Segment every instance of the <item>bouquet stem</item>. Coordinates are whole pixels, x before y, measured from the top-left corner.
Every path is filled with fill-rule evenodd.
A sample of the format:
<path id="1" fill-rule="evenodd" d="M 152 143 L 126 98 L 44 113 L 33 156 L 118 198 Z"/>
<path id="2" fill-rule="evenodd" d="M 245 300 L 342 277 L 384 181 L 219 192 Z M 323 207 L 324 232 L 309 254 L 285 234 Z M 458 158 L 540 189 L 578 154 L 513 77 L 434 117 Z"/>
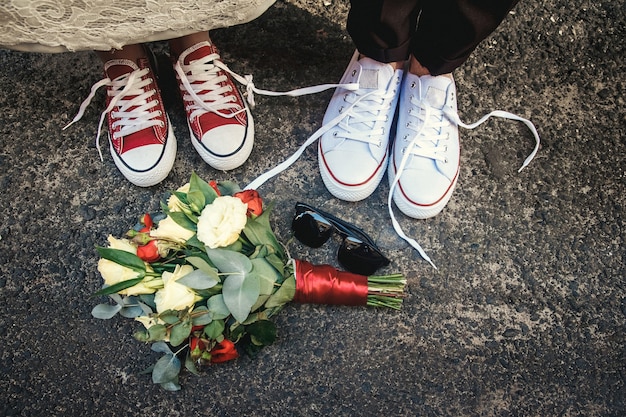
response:
<path id="1" fill-rule="evenodd" d="M 356 306 L 356 305 L 393 308 L 400 309 L 402 304 L 404 288 L 406 284 L 405 278 L 400 274 L 369 277 L 339 270 L 329 265 L 313 265 L 308 262 L 300 260 L 295 260 L 295 269 L 296 287 L 294 301 L 303 303 Z"/>

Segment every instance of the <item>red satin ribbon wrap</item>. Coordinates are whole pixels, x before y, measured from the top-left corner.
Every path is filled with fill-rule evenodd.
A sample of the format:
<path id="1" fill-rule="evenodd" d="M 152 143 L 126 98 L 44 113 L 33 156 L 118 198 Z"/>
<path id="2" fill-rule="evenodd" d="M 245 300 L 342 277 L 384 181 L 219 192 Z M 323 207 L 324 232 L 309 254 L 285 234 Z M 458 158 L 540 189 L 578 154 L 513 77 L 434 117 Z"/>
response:
<path id="1" fill-rule="evenodd" d="M 307 261 L 295 260 L 295 266 L 296 288 L 294 301 L 302 303 L 334 305 L 358 306 L 367 305 L 368 285 L 368 281 L 366 276 L 340 271 L 329 265 L 313 265 Z"/>

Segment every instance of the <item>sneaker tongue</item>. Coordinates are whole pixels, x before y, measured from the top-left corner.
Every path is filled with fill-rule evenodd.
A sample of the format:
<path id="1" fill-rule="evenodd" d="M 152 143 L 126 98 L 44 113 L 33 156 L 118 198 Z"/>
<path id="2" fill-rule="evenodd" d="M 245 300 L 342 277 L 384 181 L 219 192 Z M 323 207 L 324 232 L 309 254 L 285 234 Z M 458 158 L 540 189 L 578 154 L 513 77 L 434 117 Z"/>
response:
<path id="1" fill-rule="evenodd" d="M 209 42 L 200 42 L 182 52 L 179 59 L 182 59 L 182 63 L 188 66 L 191 61 L 197 60 L 207 56 L 213 53 L 214 49 Z"/>
<path id="2" fill-rule="evenodd" d="M 420 77 L 421 87 L 421 96 L 424 102 L 430 106 L 437 109 L 441 109 L 444 107 L 446 100 L 448 87 L 452 84 L 452 80 L 447 77 L 437 76 L 435 77 L 426 75 Z"/>
<path id="3" fill-rule="evenodd" d="M 389 65 L 385 65 L 370 58 L 364 57 L 358 61 L 362 68 L 360 77 L 359 78 L 359 87 L 362 89 L 386 89 L 390 79 L 393 77 L 395 70 Z"/>
<path id="4" fill-rule="evenodd" d="M 131 60 L 125 59 L 113 59 L 105 63 L 104 70 L 108 77 L 112 80 L 121 76 L 132 72 L 139 69 L 136 63 Z"/>

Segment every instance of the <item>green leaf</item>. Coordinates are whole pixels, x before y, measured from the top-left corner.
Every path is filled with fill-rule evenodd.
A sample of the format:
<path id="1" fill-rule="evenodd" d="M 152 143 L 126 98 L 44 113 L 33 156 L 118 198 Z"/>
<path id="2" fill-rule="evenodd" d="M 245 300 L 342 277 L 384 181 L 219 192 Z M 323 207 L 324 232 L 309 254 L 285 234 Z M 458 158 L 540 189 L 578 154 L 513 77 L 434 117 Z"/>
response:
<path id="1" fill-rule="evenodd" d="M 164 384 L 173 382 L 177 378 L 181 368 L 181 364 L 179 359 L 175 355 L 171 354 L 166 354 L 157 361 L 152 372 L 152 379 L 153 383 L 158 384 Z"/>
<path id="2" fill-rule="evenodd" d="M 224 302 L 223 294 L 216 294 L 210 298 L 207 302 L 207 306 L 211 315 L 212 319 L 215 320 L 223 319 L 229 316 L 230 312 L 228 308 Z"/>
<path id="3" fill-rule="evenodd" d="M 146 272 L 146 267 L 144 261 L 140 259 L 137 255 L 123 250 L 110 248 L 98 247 L 97 246 L 97 250 L 101 258 L 109 260 L 116 263 L 120 265 L 139 272 Z"/>
<path id="4" fill-rule="evenodd" d="M 155 343 L 151 345 L 151 350 L 155 352 L 167 354 L 173 354 L 173 353 L 169 346 L 164 342 L 160 341 Z"/>
<path id="5" fill-rule="evenodd" d="M 206 260 L 199 256 L 187 256 L 185 260 L 198 269 L 205 272 L 205 273 L 210 274 L 215 273 L 217 277 L 217 272 L 216 268 L 209 264 Z M 204 250 L 204 244 L 200 247 Z"/>
<path id="6" fill-rule="evenodd" d="M 246 326 L 246 330 L 251 336 L 254 343 L 261 346 L 271 345 L 276 339 L 276 327 L 274 323 L 268 320 L 261 320 Z"/>
<path id="7" fill-rule="evenodd" d="M 213 319 L 207 307 L 202 306 L 198 306 L 193 310 L 192 315 L 192 322 L 193 326 L 209 324 Z"/>
<path id="8" fill-rule="evenodd" d="M 161 324 L 157 324 L 153 326 L 152 326 L 148 329 L 149 339 L 148 341 L 161 341 L 165 339 L 167 335 L 167 329 L 165 325 Z"/>
<path id="9" fill-rule="evenodd" d="M 223 289 L 224 302 L 235 319 L 240 322 L 244 322 L 250 312 L 252 307 L 259 296 L 260 286 L 259 280 L 257 276 L 247 274 L 245 275 L 236 274 L 230 275 L 225 279 Z"/>
<path id="10" fill-rule="evenodd" d="M 139 272 L 139 276 L 137 278 L 133 278 L 128 280 L 122 281 L 113 285 L 105 287 L 93 294 L 93 296 L 108 295 L 116 293 L 123 290 L 131 287 L 139 283 L 144 279 L 145 273 Z"/>
<path id="11" fill-rule="evenodd" d="M 210 260 L 217 268 L 219 272 L 226 274 L 234 274 L 243 275 L 249 272 L 252 268 L 252 263 L 246 256 L 238 252 L 222 249 L 212 249 L 207 247 L 206 252 Z"/>
<path id="12" fill-rule="evenodd" d="M 177 282 L 190 288 L 198 290 L 203 290 L 208 289 L 213 287 L 220 282 L 219 276 L 214 269 L 211 274 L 207 273 L 199 269 L 197 269 L 192 272 L 184 276 L 177 280 Z"/>
<path id="13" fill-rule="evenodd" d="M 177 224 L 186 229 L 195 232 L 197 231 L 197 226 L 196 222 L 192 221 L 185 213 L 181 212 L 170 212 L 170 216 Z"/>
<path id="14" fill-rule="evenodd" d="M 190 180 L 190 184 L 189 193 L 200 191 L 204 195 L 205 203 L 202 207 L 206 205 L 211 204 L 218 196 L 217 192 L 205 181 L 200 178 L 194 171 L 192 174 Z"/>
<path id="15" fill-rule="evenodd" d="M 159 384 L 162 388 L 167 391 L 173 392 L 181 390 L 181 386 L 178 383 L 178 378 L 175 379 L 177 380 Z"/>
<path id="16" fill-rule="evenodd" d="M 205 206 L 205 196 L 201 191 L 197 190 L 195 191 L 191 191 L 188 193 L 189 205 L 192 210 L 199 215 L 202 211 Z"/>
<path id="17" fill-rule="evenodd" d="M 201 375 L 200 374 L 193 360 L 189 354 L 187 354 L 185 360 L 185 368 L 193 374 L 197 376 Z"/>
<path id="18" fill-rule="evenodd" d="M 126 305 L 121 309 L 120 314 L 122 317 L 129 318 L 133 318 L 138 317 L 142 315 L 144 315 L 144 311 L 140 305 L 135 304 L 135 305 L 126 306 Z"/>
<path id="19" fill-rule="evenodd" d="M 158 318 L 167 324 L 174 324 L 179 322 L 180 320 L 178 313 L 176 310 L 171 310 L 171 309 L 163 312 L 158 315 Z"/>
<path id="20" fill-rule="evenodd" d="M 285 258 L 283 248 L 276 237 L 273 231 L 269 220 L 271 209 L 274 205 L 270 205 L 262 214 L 254 219 L 251 219 L 247 222 L 243 232 L 248 239 L 253 245 L 258 246 L 267 245 L 273 248 L 275 253 L 282 258 Z"/>
<path id="21" fill-rule="evenodd" d="M 256 258 L 251 260 L 253 267 L 251 273 L 259 277 L 260 285 L 260 295 L 271 295 L 274 291 L 274 283 L 282 277 L 270 263 L 264 258 Z"/>
<path id="22" fill-rule="evenodd" d="M 204 327 L 204 333 L 208 339 L 216 339 L 223 334 L 225 327 L 225 323 L 221 320 L 215 320 Z"/>
<path id="23" fill-rule="evenodd" d="M 170 344 L 173 346 L 178 346 L 187 340 L 191 332 L 192 326 L 192 322 L 190 319 L 186 319 L 172 327 L 170 333 Z"/>
<path id="24" fill-rule="evenodd" d="M 232 181 L 222 181 L 218 182 L 218 188 L 220 191 L 221 195 L 233 196 L 236 193 L 242 191 L 238 184 Z"/>
<path id="25" fill-rule="evenodd" d="M 268 308 L 278 307 L 292 301 L 295 295 L 295 291 L 296 285 L 295 277 L 292 275 L 284 281 L 280 288 L 271 296 L 265 304 L 265 307 Z"/>
<path id="26" fill-rule="evenodd" d="M 101 319 L 105 319 L 103 320 L 109 319 L 115 316 L 123 307 L 119 304 L 114 305 L 106 304 L 99 304 L 92 309 L 91 313 L 94 318 Z"/>

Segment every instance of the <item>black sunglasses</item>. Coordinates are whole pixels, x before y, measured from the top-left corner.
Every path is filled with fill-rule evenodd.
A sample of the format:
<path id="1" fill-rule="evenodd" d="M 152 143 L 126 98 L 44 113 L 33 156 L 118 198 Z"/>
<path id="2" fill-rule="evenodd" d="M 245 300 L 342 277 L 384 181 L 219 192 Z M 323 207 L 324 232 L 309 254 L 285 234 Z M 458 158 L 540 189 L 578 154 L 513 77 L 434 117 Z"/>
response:
<path id="1" fill-rule="evenodd" d="M 316 248 L 322 246 L 335 231 L 344 238 L 338 250 L 337 257 L 340 264 L 348 271 L 362 275 L 371 275 L 378 269 L 389 264 L 390 260 L 384 256 L 380 250 L 369 236 L 359 228 L 332 215 L 304 203 L 298 202 L 295 207 L 296 214 L 292 222 L 292 229 L 296 238 L 302 243 L 310 247 Z"/>

